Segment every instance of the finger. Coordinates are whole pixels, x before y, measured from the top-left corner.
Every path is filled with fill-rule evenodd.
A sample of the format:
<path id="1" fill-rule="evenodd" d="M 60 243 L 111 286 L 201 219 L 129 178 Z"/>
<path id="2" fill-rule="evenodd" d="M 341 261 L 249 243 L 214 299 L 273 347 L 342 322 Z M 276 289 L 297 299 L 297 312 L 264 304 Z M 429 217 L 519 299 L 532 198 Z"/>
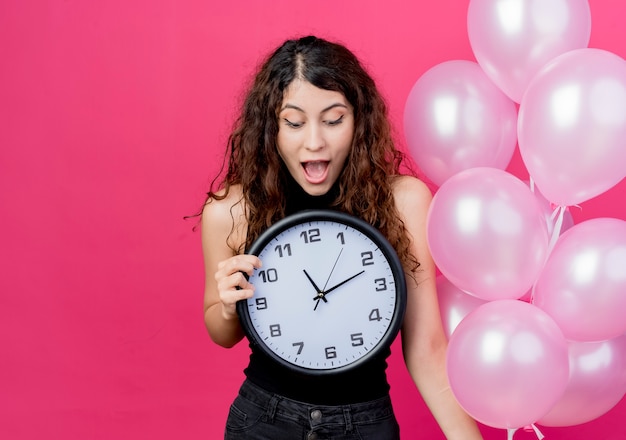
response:
<path id="1" fill-rule="evenodd" d="M 229 275 L 236 272 L 243 272 L 249 275 L 253 273 L 254 269 L 261 267 L 261 261 L 257 256 L 245 254 L 235 256 L 223 261 L 218 264 L 218 272 L 222 273 L 225 275 Z"/>
<path id="2" fill-rule="evenodd" d="M 242 272 L 238 272 L 227 275 L 220 275 L 216 274 L 216 278 L 219 292 L 221 292 L 238 290 L 242 289 L 249 290 L 251 286 L 246 277 Z"/>
<path id="3" fill-rule="evenodd" d="M 220 291 L 220 299 L 222 303 L 226 306 L 234 306 L 238 301 L 247 299 L 253 296 L 255 290 L 251 289 L 232 289 L 230 290 Z"/>

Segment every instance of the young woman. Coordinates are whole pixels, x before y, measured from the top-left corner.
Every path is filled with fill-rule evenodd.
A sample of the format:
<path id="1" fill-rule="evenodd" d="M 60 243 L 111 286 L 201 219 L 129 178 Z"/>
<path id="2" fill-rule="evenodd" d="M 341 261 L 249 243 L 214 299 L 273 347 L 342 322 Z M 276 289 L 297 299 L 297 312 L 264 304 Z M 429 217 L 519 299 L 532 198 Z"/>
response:
<path id="1" fill-rule="evenodd" d="M 206 275 L 204 314 L 206 325 L 213 342 L 231 348 L 244 337 L 236 311 L 236 301 L 252 297 L 254 288 L 242 273 L 250 274 L 263 264 L 258 257 L 244 253 L 263 230 L 288 215 L 309 208 L 332 208 L 360 217 L 379 229 L 395 248 L 405 267 L 407 283 L 407 309 L 401 332 L 405 362 L 414 381 L 447 438 L 468 440 L 481 438 L 475 422 L 458 406 L 448 386 L 445 365 L 446 340 L 440 320 L 435 283 L 435 268 L 426 244 L 426 216 L 432 194 L 419 179 L 399 173 L 403 156 L 393 143 L 385 104 L 374 83 L 355 56 L 343 46 L 311 36 L 284 42 L 261 66 L 243 104 L 243 108 L 229 139 L 228 166 L 217 187 L 212 187 L 202 213 L 202 236 Z M 294 373 L 271 360 L 253 346 L 246 378 L 230 410 L 226 428 L 225 439 L 399 439 L 399 428 L 390 403 L 386 369 L 389 351 L 348 373 L 308 377 Z"/>

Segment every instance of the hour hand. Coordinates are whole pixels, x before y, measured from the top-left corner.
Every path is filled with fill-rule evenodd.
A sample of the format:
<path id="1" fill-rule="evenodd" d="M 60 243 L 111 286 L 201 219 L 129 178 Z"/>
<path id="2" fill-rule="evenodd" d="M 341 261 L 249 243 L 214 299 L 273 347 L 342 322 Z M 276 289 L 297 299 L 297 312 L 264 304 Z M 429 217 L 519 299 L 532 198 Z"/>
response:
<path id="1" fill-rule="evenodd" d="M 327 302 L 326 297 L 325 299 L 325 294 L 316 284 L 307 272 L 306 270 L 303 270 L 303 272 L 315 289 L 317 293 L 315 299 L 321 299 L 325 302 Z"/>

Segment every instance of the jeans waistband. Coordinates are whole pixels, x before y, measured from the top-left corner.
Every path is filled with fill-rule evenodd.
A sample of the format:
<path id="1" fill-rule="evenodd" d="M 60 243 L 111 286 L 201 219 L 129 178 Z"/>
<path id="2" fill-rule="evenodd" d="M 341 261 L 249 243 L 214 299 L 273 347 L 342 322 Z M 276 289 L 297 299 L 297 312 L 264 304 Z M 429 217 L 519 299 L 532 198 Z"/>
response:
<path id="1" fill-rule="evenodd" d="M 293 417 L 299 417 L 310 421 L 312 426 L 322 424 L 345 424 L 349 431 L 353 423 L 367 422 L 373 418 L 386 417 L 393 413 L 391 398 L 387 396 L 371 401 L 345 405 L 324 405 L 310 404 L 286 398 L 269 392 L 246 379 L 240 389 L 239 394 L 244 398 L 260 406 L 268 409 L 267 416 L 272 419 L 277 412 L 289 414 Z"/>

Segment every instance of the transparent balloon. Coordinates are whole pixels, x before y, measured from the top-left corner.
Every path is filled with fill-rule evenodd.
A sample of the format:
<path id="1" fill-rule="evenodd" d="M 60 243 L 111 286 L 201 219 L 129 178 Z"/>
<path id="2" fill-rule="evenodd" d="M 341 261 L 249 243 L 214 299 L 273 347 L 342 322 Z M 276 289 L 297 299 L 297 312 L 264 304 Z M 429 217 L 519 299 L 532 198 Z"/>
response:
<path id="1" fill-rule="evenodd" d="M 442 63 L 430 69 L 419 78 L 408 95 L 404 113 L 404 131 L 409 150 L 420 169 L 437 187 L 450 177 L 460 171 L 474 167 L 490 167 L 505 169 L 510 161 L 517 143 L 517 110 L 515 104 L 494 85 L 474 61 L 453 60 Z"/>
<path id="2" fill-rule="evenodd" d="M 439 302 L 439 306 L 442 322 L 446 336 L 449 339 L 460 322 L 471 312 L 486 302 L 486 301 L 469 294 L 463 291 L 454 285 L 443 275 L 437 276 L 437 289 Z"/>
<path id="3" fill-rule="evenodd" d="M 446 181 L 436 192 L 430 207 L 427 222 L 427 240 L 434 260 L 443 275 L 459 288 L 468 293 L 485 300 L 520 298 L 532 287 L 546 259 L 549 241 L 546 221 L 535 196 L 524 182 L 502 170 L 491 168 L 473 168 L 456 174 Z"/>
<path id="4" fill-rule="evenodd" d="M 549 413 L 541 418 L 538 423 L 545 426 L 569 426 L 581 424 L 595 419 L 603 415 L 613 408 L 626 395 L 626 335 L 605 341 L 597 342 L 580 342 L 570 341 L 568 345 L 570 373 L 567 387 L 559 401 L 553 406 Z"/>
<path id="5" fill-rule="evenodd" d="M 447 358 L 447 370 L 452 392 L 465 411 L 480 422 L 492 427 L 511 429 L 530 425 L 548 413 L 562 395 L 567 385 L 569 370 L 567 341 L 554 321 L 544 312 L 531 304 L 516 300 L 499 300 L 485 303 L 469 314 L 459 323 L 449 342 Z"/>
<path id="6" fill-rule="evenodd" d="M 551 316 L 558 324 L 568 339 L 576 341 L 600 341 L 613 338 L 626 333 L 626 321 L 624 313 L 626 309 L 626 241 L 626 221 L 613 218 L 595 218 L 580 223 L 574 226 L 560 236 L 550 254 L 534 288 L 532 302 Z"/>
<path id="7" fill-rule="evenodd" d="M 487 75 L 502 91 L 514 101 L 519 103 L 529 83 L 542 66 L 555 57 L 568 51 L 588 47 L 591 30 L 591 15 L 588 0 L 471 0 L 468 9 L 467 23 L 469 40 L 476 59 Z"/>
<path id="8" fill-rule="evenodd" d="M 564 54 L 550 61 L 532 80 L 520 104 L 518 123 L 519 151 L 530 175 L 544 196 L 554 204 L 565 206 L 575 205 L 603 193 L 621 181 L 626 175 L 626 61 L 613 53 L 599 49 L 579 49 Z"/>

